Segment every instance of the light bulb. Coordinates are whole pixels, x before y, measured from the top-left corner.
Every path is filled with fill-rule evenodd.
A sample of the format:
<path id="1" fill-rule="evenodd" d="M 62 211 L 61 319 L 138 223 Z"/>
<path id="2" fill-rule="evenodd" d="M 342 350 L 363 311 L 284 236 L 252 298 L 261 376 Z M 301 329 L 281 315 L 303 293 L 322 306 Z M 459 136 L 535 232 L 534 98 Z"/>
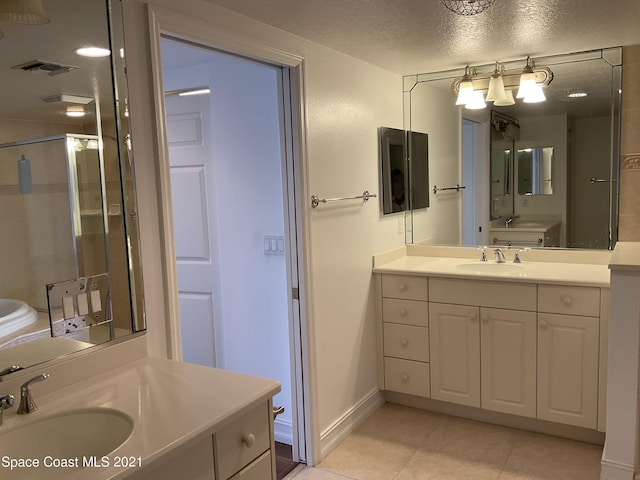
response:
<path id="1" fill-rule="evenodd" d="M 494 106 L 510 106 L 515 104 L 515 101 L 513 95 L 513 91 L 511 90 L 506 90 L 505 93 L 505 98 L 494 101 Z"/>
<path id="2" fill-rule="evenodd" d="M 483 109 L 486 108 L 486 105 L 482 92 L 478 91 L 473 91 L 471 99 L 465 106 L 465 108 L 475 110 Z"/>

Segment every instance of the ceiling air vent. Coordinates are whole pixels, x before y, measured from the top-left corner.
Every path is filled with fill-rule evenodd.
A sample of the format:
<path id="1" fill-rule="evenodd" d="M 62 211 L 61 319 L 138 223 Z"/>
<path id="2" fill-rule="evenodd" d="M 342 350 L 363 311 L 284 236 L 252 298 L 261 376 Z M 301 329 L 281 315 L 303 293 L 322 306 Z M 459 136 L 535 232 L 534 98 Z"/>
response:
<path id="1" fill-rule="evenodd" d="M 13 69 L 17 69 L 25 71 L 46 73 L 50 76 L 67 73 L 78 68 L 74 66 L 59 64 L 51 62 L 39 60 L 31 60 L 31 61 L 11 67 Z"/>

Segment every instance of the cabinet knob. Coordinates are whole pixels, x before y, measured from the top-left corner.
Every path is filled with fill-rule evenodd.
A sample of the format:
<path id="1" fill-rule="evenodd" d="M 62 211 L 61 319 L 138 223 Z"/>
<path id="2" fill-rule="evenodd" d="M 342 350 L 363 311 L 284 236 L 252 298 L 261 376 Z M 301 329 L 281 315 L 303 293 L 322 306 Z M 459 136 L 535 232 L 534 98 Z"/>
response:
<path id="1" fill-rule="evenodd" d="M 475 322 L 477 319 L 477 315 L 478 314 L 474 313 L 470 315 L 470 320 L 471 322 Z"/>
<path id="2" fill-rule="evenodd" d="M 399 313 L 401 317 L 406 317 L 408 315 L 408 311 L 406 309 L 402 308 Z"/>
<path id="3" fill-rule="evenodd" d="M 398 288 L 400 291 L 404 291 L 408 288 L 407 287 L 405 284 L 401 283 L 402 284 L 399 284 Z"/>
<path id="4" fill-rule="evenodd" d="M 489 316 L 487 314 L 483 314 L 482 316 L 481 314 L 481 320 L 483 324 L 487 324 L 489 321 Z"/>
<path id="5" fill-rule="evenodd" d="M 407 383 L 409 380 L 409 375 L 405 373 L 406 374 L 402 374 L 401 378 L 403 383 Z"/>
<path id="6" fill-rule="evenodd" d="M 572 306 L 572 298 L 568 296 L 563 298 L 563 302 L 566 307 L 568 307 Z"/>
<path id="7" fill-rule="evenodd" d="M 548 324 L 547 325 L 547 321 L 543 320 L 540 320 L 539 324 L 540 328 L 545 329 L 546 329 Z"/>
<path id="8" fill-rule="evenodd" d="M 246 435 L 245 435 L 242 440 L 244 445 L 249 448 L 253 446 L 255 442 L 255 435 L 251 433 Z"/>
<path id="9" fill-rule="evenodd" d="M 405 347 L 409 344 L 409 340 L 406 338 L 402 338 L 401 340 L 401 344 L 404 348 Z"/>

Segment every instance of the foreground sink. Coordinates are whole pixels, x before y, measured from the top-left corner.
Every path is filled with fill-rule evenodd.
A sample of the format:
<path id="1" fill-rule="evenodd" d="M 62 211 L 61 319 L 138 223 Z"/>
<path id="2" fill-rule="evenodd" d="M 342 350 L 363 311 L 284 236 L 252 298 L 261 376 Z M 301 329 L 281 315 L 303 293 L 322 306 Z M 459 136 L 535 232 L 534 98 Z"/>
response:
<path id="1" fill-rule="evenodd" d="M 500 275 L 515 275 L 522 274 L 527 270 L 526 266 L 520 264 L 510 263 L 480 262 L 476 262 L 472 263 L 458 264 L 455 268 L 462 270 L 481 274 Z"/>
<path id="2" fill-rule="evenodd" d="M 10 473 L 4 478 L 11 479 L 65 478 L 65 473 L 88 466 L 88 462 L 95 461 L 100 464 L 101 458 L 112 452 L 127 440 L 133 429 L 133 421 L 129 416 L 116 410 L 100 408 L 73 411 L 44 418 L 20 426 L 18 422 L 6 422 L 0 429 L 0 442 L 3 458 L 18 459 L 39 459 L 39 468 L 30 467 L 2 468 L 4 473 Z M 63 461 L 64 465 L 56 466 L 55 462 Z M 14 420 L 30 420 L 25 417 Z"/>

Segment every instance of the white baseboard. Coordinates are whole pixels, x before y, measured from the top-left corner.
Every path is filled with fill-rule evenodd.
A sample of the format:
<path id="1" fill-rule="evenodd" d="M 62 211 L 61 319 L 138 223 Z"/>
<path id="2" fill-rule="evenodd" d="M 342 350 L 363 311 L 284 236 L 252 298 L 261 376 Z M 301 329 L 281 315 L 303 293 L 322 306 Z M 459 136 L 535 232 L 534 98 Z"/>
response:
<path id="1" fill-rule="evenodd" d="M 293 430 L 292 423 L 288 421 L 276 418 L 274 422 L 274 435 L 275 441 L 289 445 L 293 445 Z"/>
<path id="2" fill-rule="evenodd" d="M 639 475 L 634 477 L 634 465 L 612 461 L 603 457 L 601 464 L 601 480 L 629 480 L 640 479 Z"/>
<path id="3" fill-rule="evenodd" d="M 385 403 L 384 398 L 379 390 L 375 389 L 363 398 L 328 428 L 321 433 L 320 446 L 320 458 L 318 462 L 321 461 L 350 433 L 376 410 Z"/>

